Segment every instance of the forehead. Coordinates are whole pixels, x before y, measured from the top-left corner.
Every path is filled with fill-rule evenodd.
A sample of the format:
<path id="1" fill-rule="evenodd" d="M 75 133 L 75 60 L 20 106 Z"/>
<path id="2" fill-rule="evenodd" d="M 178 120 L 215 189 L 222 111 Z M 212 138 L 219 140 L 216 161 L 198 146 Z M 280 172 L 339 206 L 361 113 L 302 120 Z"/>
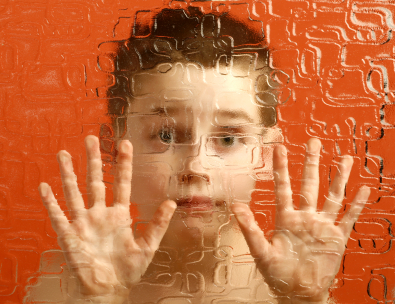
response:
<path id="1" fill-rule="evenodd" d="M 175 63 L 160 65 L 155 69 L 133 75 L 130 82 L 131 92 L 133 100 L 130 107 L 129 112 L 134 113 L 151 113 L 163 109 L 170 115 L 176 115 L 188 108 L 189 112 L 209 114 L 206 112 L 217 113 L 222 113 L 221 117 L 227 119 L 237 119 L 237 116 L 244 116 L 252 122 L 259 118 L 259 114 L 261 106 L 255 100 L 255 92 L 256 78 L 247 76 L 243 77 L 237 76 L 244 72 L 239 70 L 234 73 L 221 74 L 214 68 L 204 69 L 194 64 Z"/>

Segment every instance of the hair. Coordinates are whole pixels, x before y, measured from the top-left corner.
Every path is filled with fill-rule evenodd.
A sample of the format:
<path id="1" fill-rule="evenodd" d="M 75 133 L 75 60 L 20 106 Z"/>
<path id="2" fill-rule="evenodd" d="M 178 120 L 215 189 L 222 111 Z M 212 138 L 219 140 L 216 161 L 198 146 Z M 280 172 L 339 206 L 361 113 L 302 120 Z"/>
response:
<path id="1" fill-rule="evenodd" d="M 147 20 L 147 12 L 137 12 L 134 25 L 129 39 L 115 42 L 106 42 L 100 46 L 101 50 L 111 49 L 116 51 L 111 53 L 105 53 L 99 57 L 99 68 L 103 70 L 103 55 L 105 60 L 112 60 L 110 72 L 114 81 L 106 93 L 109 98 L 108 109 L 108 114 L 111 118 L 111 127 L 107 125 L 102 126 L 101 135 L 102 149 L 104 153 L 114 154 L 114 142 L 123 136 L 126 130 L 126 115 L 129 104 L 133 102 L 133 96 L 130 86 L 130 79 L 134 74 L 153 69 L 160 64 L 180 62 L 185 63 L 193 63 L 205 68 L 217 69 L 220 74 L 228 74 L 232 69 L 232 75 L 236 77 L 253 77 L 255 81 L 255 99 L 260 108 L 263 125 L 267 127 L 275 126 L 277 119 L 276 111 L 277 99 L 277 84 L 270 74 L 272 70 L 269 66 L 269 49 L 266 43 L 262 22 L 245 17 L 244 19 L 235 14 L 228 13 L 215 13 L 205 14 L 195 7 L 190 7 L 186 10 L 182 9 L 164 9 Z M 113 45 L 108 48 L 109 43 Z"/>

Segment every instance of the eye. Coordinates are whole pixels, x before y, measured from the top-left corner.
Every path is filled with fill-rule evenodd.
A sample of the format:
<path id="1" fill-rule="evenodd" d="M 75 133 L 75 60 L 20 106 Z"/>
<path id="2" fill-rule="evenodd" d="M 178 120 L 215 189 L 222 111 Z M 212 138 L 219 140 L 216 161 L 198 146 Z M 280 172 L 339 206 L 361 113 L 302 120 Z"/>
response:
<path id="1" fill-rule="evenodd" d="M 173 135 L 170 129 L 165 129 L 161 130 L 159 134 L 158 134 L 160 139 L 163 143 L 170 144 L 173 140 Z"/>
<path id="2" fill-rule="evenodd" d="M 235 137 L 231 136 L 227 136 L 219 138 L 219 140 L 220 144 L 226 147 L 229 147 L 234 145 L 235 141 Z"/>

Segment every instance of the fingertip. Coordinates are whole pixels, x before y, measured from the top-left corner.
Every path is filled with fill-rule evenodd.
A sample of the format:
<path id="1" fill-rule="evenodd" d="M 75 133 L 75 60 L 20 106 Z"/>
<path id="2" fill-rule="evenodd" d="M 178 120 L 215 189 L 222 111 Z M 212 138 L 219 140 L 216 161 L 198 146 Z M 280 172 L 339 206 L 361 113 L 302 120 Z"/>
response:
<path id="1" fill-rule="evenodd" d="M 71 159 L 71 155 L 65 150 L 62 150 L 58 152 L 56 157 L 57 157 L 58 162 L 63 163 L 64 163 Z"/>
<path id="2" fill-rule="evenodd" d="M 274 146 L 273 157 L 273 168 L 275 169 L 280 168 L 287 165 L 287 150 L 284 145 Z"/>
<path id="3" fill-rule="evenodd" d="M 170 208 L 173 209 L 173 213 L 177 208 L 177 204 L 172 200 L 169 200 L 165 201 Z"/>
<path id="4" fill-rule="evenodd" d="M 99 140 L 98 137 L 97 137 L 93 135 L 90 135 L 86 136 L 84 141 L 86 149 L 87 148 L 92 149 L 94 146 L 99 144 Z"/>
<path id="5" fill-rule="evenodd" d="M 274 147 L 274 153 L 281 157 L 287 155 L 287 150 L 284 145 L 278 145 Z"/>
<path id="6" fill-rule="evenodd" d="M 48 208 L 48 207 L 54 200 L 56 201 L 51 188 L 47 183 L 40 183 L 38 190 L 42 201 L 45 207 Z"/>
<path id="7" fill-rule="evenodd" d="M 319 153 L 321 149 L 322 144 L 321 143 L 320 139 L 316 138 L 310 138 L 307 143 L 306 148 L 306 152 L 311 153 Z"/>
<path id="8" fill-rule="evenodd" d="M 89 140 L 98 141 L 98 137 L 94 135 L 88 135 L 85 137 L 85 141 Z"/>
<path id="9" fill-rule="evenodd" d="M 364 193 L 365 194 L 369 194 L 370 196 L 371 191 L 370 187 L 369 187 L 365 185 L 363 185 L 360 189 L 360 191 Z"/>
<path id="10" fill-rule="evenodd" d="M 163 201 L 157 210 L 158 211 L 160 211 L 163 216 L 169 220 L 171 219 L 174 214 L 176 209 L 177 209 L 177 205 L 174 201 L 170 200 L 167 200 Z"/>
<path id="11" fill-rule="evenodd" d="M 358 202 L 359 204 L 363 204 L 364 205 L 368 199 L 371 193 L 371 190 L 369 186 L 363 185 L 359 190 L 359 194 L 361 198 Z"/>
<path id="12" fill-rule="evenodd" d="M 252 227 L 253 223 L 255 223 L 253 214 L 248 205 L 247 204 L 239 203 L 235 203 L 231 205 L 231 209 L 237 221 L 242 229 L 247 229 Z"/>
<path id="13" fill-rule="evenodd" d="M 343 164 L 350 165 L 352 166 L 354 161 L 354 158 L 351 156 L 349 155 L 345 155 L 341 157 L 341 161 Z"/>
<path id="14" fill-rule="evenodd" d="M 364 208 L 366 204 L 370 194 L 370 188 L 366 186 L 362 186 L 358 191 L 354 199 L 353 203 L 353 207 L 356 213 L 359 214 Z"/>
<path id="15" fill-rule="evenodd" d="M 133 151 L 133 147 L 130 141 L 128 140 L 122 140 L 120 143 L 118 148 L 120 153 L 125 154 L 131 154 Z"/>
<path id="16" fill-rule="evenodd" d="M 243 203 L 234 203 L 229 207 L 231 207 L 231 211 L 235 214 L 237 214 L 246 213 L 249 209 L 248 205 Z"/>
<path id="17" fill-rule="evenodd" d="M 38 189 L 40 196 L 43 198 L 47 197 L 49 190 L 49 185 L 46 183 L 41 182 L 38 188 Z"/>

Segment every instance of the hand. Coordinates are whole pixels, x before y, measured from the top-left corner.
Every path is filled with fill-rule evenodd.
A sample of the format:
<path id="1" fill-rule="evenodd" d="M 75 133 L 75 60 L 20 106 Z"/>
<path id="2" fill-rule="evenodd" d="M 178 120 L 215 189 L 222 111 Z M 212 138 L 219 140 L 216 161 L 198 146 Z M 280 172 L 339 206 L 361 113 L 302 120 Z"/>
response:
<path id="1" fill-rule="evenodd" d="M 134 239 L 133 235 L 129 208 L 131 191 L 132 163 L 133 154 L 130 142 L 125 140 L 120 143 L 116 172 L 113 189 L 114 199 L 113 206 L 106 208 L 105 197 L 105 186 L 103 182 L 102 163 L 100 154 L 98 137 L 89 136 L 85 139 L 88 167 L 87 184 L 89 209 L 85 208 L 83 199 L 77 185 L 70 154 L 65 151 L 60 151 L 57 156 L 59 163 L 65 198 L 70 214 L 70 223 L 59 206 L 49 186 L 44 183 L 40 184 L 39 191 L 43 202 L 50 216 L 52 225 L 58 236 L 58 242 L 64 253 L 68 266 L 79 282 L 80 290 L 76 298 L 126 294 L 130 285 L 138 282 L 150 263 L 169 224 L 171 218 L 176 208 L 176 204 L 172 201 L 165 201 L 160 205 L 144 233 L 140 238 Z"/>
<path id="2" fill-rule="evenodd" d="M 309 139 L 307 146 L 301 191 L 301 197 L 299 210 L 293 209 L 292 194 L 288 172 L 286 150 L 284 146 L 279 146 L 274 149 L 273 162 L 276 200 L 276 227 L 270 243 L 265 237 L 263 233 L 256 223 L 252 212 L 246 204 L 236 203 L 232 205 L 232 209 L 238 221 L 258 268 L 280 302 L 289 303 L 326 303 L 328 296 L 328 289 L 339 268 L 346 244 L 353 226 L 370 194 L 370 189 L 364 186 L 360 188 L 354 199 L 350 208 L 337 226 L 335 222 L 342 204 L 345 186 L 348 180 L 353 161 L 350 156 L 344 156 L 339 164 L 338 171 L 330 187 L 328 196 L 321 211 L 317 211 L 317 204 L 319 184 L 319 161 L 321 145 L 319 139 Z"/>

